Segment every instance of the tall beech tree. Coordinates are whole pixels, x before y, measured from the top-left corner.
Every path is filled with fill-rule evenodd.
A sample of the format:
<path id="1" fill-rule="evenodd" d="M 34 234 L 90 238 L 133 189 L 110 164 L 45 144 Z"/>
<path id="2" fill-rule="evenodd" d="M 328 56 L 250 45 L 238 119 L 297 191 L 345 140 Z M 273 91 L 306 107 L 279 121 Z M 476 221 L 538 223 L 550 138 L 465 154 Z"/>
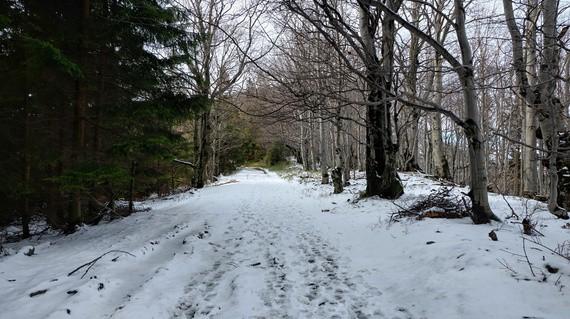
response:
<path id="1" fill-rule="evenodd" d="M 390 110 L 393 102 L 386 96 L 393 84 L 393 62 L 395 34 L 394 20 L 390 17 L 381 20 L 381 15 L 374 11 L 370 5 L 363 1 L 358 2 L 359 25 L 357 30 L 345 21 L 349 18 L 327 1 L 311 1 L 312 6 L 316 9 L 311 9 L 301 1 L 284 1 L 285 6 L 290 10 L 311 24 L 315 28 L 340 56 L 343 62 L 352 69 L 357 69 L 345 55 L 336 38 L 329 32 L 332 30 L 341 35 L 355 53 L 359 60 L 365 67 L 365 72 L 358 74 L 365 80 L 367 88 L 366 119 L 366 175 L 367 183 L 366 196 L 378 196 L 386 198 L 398 198 L 403 192 L 403 187 L 396 171 L 396 158 L 397 146 L 392 139 L 392 122 L 390 118 Z M 382 42 L 381 51 L 383 59 L 379 58 L 377 54 L 377 31 L 382 23 Z M 390 2 L 391 7 L 397 10 L 401 4 L 401 1 Z M 316 10 L 321 16 L 310 14 Z"/>
<path id="2" fill-rule="evenodd" d="M 523 37 L 517 25 L 511 0 L 502 0 L 505 13 L 505 18 L 512 41 L 512 61 L 516 75 L 520 94 L 524 99 L 528 107 L 535 109 L 543 141 L 548 151 L 548 169 L 549 187 L 548 208 L 551 213 L 561 218 L 568 218 L 567 210 L 558 204 L 559 186 L 559 167 L 558 160 L 560 156 L 560 131 L 562 127 L 562 106 L 560 100 L 556 95 L 557 84 L 560 74 L 559 55 L 560 57 L 559 35 L 557 31 L 558 5 L 558 0 L 544 0 L 541 5 L 542 19 L 542 45 L 540 65 L 537 80 L 534 79 L 532 69 L 529 78 L 523 52 Z M 534 34 L 528 38 L 528 57 L 532 58 L 538 56 L 534 51 Z M 529 122 L 533 120 L 531 111 L 527 118 Z M 533 22 L 537 14 L 531 14 L 530 18 Z M 532 138 L 528 141 L 532 143 Z M 533 169 L 529 165 L 528 169 Z"/>

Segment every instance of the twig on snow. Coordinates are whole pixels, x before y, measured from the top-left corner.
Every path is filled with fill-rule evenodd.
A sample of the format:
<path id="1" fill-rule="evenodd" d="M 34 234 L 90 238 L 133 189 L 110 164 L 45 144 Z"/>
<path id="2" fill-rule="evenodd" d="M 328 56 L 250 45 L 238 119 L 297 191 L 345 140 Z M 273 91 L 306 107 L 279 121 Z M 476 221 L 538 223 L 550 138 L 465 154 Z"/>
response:
<path id="1" fill-rule="evenodd" d="M 67 275 L 69 276 L 73 275 L 76 272 L 85 267 L 87 267 L 87 268 L 81 277 L 82 280 L 88 272 L 95 264 L 98 261 L 103 257 L 108 254 L 113 253 L 123 253 L 129 255 L 133 257 L 137 257 L 136 256 L 126 251 L 118 250 L 111 250 L 90 261 L 76 268 Z"/>
<path id="2" fill-rule="evenodd" d="M 525 257 L 530 269 L 531 273 L 534 276 L 532 277 L 536 277 L 536 276 L 532 268 L 532 265 L 528 257 L 525 244 L 526 238 L 524 237 L 522 237 L 523 241 L 523 249 Z"/>
<path id="3" fill-rule="evenodd" d="M 526 239 L 528 240 L 532 243 L 542 247 L 546 249 L 552 253 L 557 255 L 569 261 L 570 261 L 570 256 L 567 256 L 561 253 L 542 244 L 536 240 L 534 239 Z M 524 237 L 523 238 L 524 240 Z"/>
<path id="4" fill-rule="evenodd" d="M 216 184 L 212 184 L 211 186 L 213 187 L 225 185 L 234 183 L 238 183 L 240 181 L 233 179 L 225 182 L 223 182 Z"/>
<path id="5" fill-rule="evenodd" d="M 497 189 L 505 202 L 510 209 L 512 214 L 512 215 L 506 218 L 507 219 L 509 219 L 513 217 L 516 217 L 517 220 L 520 219 L 519 215 L 517 214 L 506 198 L 506 197 L 503 191 L 502 191 L 497 183 L 494 183 L 494 185 Z"/>
<path id="6" fill-rule="evenodd" d="M 506 269 L 510 271 L 514 274 L 518 274 L 517 273 L 513 268 L 509 266 L 507 262 L 503 259 L 503 261 L 501 261 L 501 260 L 497 258 L 497 261 Z"/>
<path id="7" fill-rule="evenodd" d="M 517 214 L 506 198 L 504 194 L 501 194 L 501 195 L 503 199 L 510 209 L 512 214 L 511 216 L 507 217 L 507 219 L 513 217 L 513 216 L 516 217 L 517 220 L 520 219 L 519 215 Z"/>

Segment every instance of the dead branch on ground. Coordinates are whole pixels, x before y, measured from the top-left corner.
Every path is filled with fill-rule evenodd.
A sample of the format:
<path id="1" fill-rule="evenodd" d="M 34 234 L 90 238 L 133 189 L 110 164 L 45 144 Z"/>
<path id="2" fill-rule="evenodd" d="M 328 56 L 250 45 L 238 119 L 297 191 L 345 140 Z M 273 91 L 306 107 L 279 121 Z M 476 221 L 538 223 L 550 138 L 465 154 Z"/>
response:
<path id="1" fill-rule="evenodd" d="M 452 194 L 453 187 L 442 187 L 431 191 L 431 192 L 428 196 L 413 203 L 409 207 L 404 207 L 394 202 L 392 203 L 400 209 L 393 213 L 390 219 L 390 222 L 397 221 L 404 218 L 414 218 L 418 220 L 421 220 L 425 218 L 446 218 L 451 219 L 469 217 L 471 214 L 472 209 L 463 196 Z"/>
<path id="2" fill-rule="evenodd" d="M 81 277 L 82 280 L 88 272 L 95 264 L 98 261 L 106 255 L 110 254 L 111 253 L 121 253 L 129 255 L 133 257 L 137 257 L 136 256 L 126 251 L 118 250 L 111 250 L 90 261 L 76 268 L 68 274 L 69 277 L 81 269 L 85 267 L 87 267 L 87 268 Z"/>

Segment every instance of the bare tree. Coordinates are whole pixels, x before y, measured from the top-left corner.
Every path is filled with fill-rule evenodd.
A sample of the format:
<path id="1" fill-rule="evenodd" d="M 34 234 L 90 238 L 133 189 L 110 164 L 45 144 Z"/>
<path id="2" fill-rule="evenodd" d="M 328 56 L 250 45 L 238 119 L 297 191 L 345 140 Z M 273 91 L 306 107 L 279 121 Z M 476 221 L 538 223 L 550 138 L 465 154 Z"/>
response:
<path id="1" fill-rule="evenodd" d="M 524 98 L 529 107 L 535 108 L 543 141 L 548 151 L 548 164 L 549 192 L 548 207 L 550 212 L 561 218 L 568 218 L 567 211 L 558 205 L 558 170 L 559 142 L 559 131 L 561 124 L 561 102 L 555 95 L 558 78 L 560 77 L 558 34 L 556 29 L 558 13 L 558 0 L 543 0 L 542 5 L 542 31 L 543 35 L 542 56 L 538 81 L 534 86 L 529 80 L 523 52 L 523 38 L 517 25 L 511 0 L 502 0 L 508 29 L 512 40 L 513 64 L 517 77 L 520 95 Z"/>
<path id="2" fill-rule="evenodd" d="M 211 178 L 215 171 L 214 154 L 212 138 L 213 123 L 211 118 L 217 102 L 241 79 L 246 67 L 250 63 L 253 49 L 255 27 L 264 8 L 256 3 L 250 4 L 244 4 L 234 0 L 182 0 L 177 3 L 184 9 L 188 18 L 188 29 L 194 36 L 194 40 L 189 47 L 189 54 L 193 57 L 187 61 L 189 89 L 196 94 L 204 97 L 206 102 L 205 109 L 195 121 L 194 139 L 196 168 L 195 173 L 194 186 L 201 188 Z"/>
<path id="3" fill-rule="evenodd" d="M 365 80 L 368 93 L 366 104 L 366 156 L 367 188 L 366 195 L 371 196 L 378 195 L 382 197 L 395 198 L 402 194 L 403 188 L 396 172 L 396 155 L 397 147 L 392 140 L 392 125 L 390 117 L 391 99 L 386 98 L 392 84 L 393 64 L 393 49 L 395 32 L 394 23 L 390 18 L 384 21 L 382 49 L 383 59 L 377 57 L 376 34 L 381 22 L 380 16 L 364 3 L 359 3 L 358 7 L 359 17 L 359 31 L 348 23 L 349 13 L 339 11 L 336 5 L 327 1 L 315 1 L 311 2 L 312 7 L 301 1 L 283 1 L 284 5 L 292 12 L 305 21 L 311 24 L 315 29 L 332 48 L 345 66 Z M 357 61 L 351 60 L 342 49 L 337 35 L 340 35 L 358 59 Z M 335 152 L 339 164 L 344 165 L 341 150 L 338 146 Z M 337 134 L 341 129 L 338 117 L 342 110 L 337 110 Z M 355 63 L 363 65 L 366 71 L 360 73 Z M 341 137 L 338 133 L 336 137 L 337 144 L 341 142 Z M 393 3 L 394 7 L 399 7 L 400 3 Z M 340 170 L 342 175 L 342 168 L 337 166 Z"/>
<path id="4" fill-rule="evenodd" d="M 470 190 L 469 195 L 472 201 L 473 209 L 472 218 L 475 224 L 486 223 L 492 219 L 499 220 L 493 213 L 489 205 L 487 189 L 487 175 L 485 165 L 485 157 L 480 126 L 481 121 L 474 78 L 473 57 L 465 26 L 465 8 L 462 0 L 454 0 L 455 29 L 457 40 L 461 53 L 461 62 L 457 59 L 435 39 L 413 25 L 400 16 L 384 3 L 376 1 L 368 1 L 371 5 L 375 6 L 399 23 L 410 32 L 416 34 L 439 53 L 453 67 L 459 78 L 461 84 L 466 119 L 462 120 L 456 115 L 437 106 L 423 109 L 441 112 L 449 116 L 455 123 L 463 128 L 469 142 L 470 176 Z M 416 107 L 421 106 L 407 103 Z"/>
<path id="5" fill-rule="evenodd" d="M 537 39 L 536 30 L 540 11 L 537 0 L 528 0 L 527 19 L 525 30 L 526 32 L 525 36 L 526 42 L 525 50 L 526 66 L 526 72 L 530 86 L 535 86 L 537 77 L 536 66 L 537 61 L 536 50 L 536 43 Z M 537 157 L 535 149 L 526 146 L 523 150 L 523 193 L 527 195 L 533 195 L 537 193 L 538 189 Z M 524 103 L 525 116 L 524 123 L 524 143 L 532 146 L 536 146 L 536 113 L 535 108 L 527 105 L 525 100 Z"/>
<path id="6" fill-rule="evenodd" d="M 430 139 L 432 147 L 432 158 L 434 166 L 435 176 L 445 179 L 451 179 L 451 175 L 448 162 L 445 153 L 443 145 L 441 115 L 437 111 L 430 114 L 430 124 L 431 126 Z M 442 0 L 435 0 L 436 9 L 434 13 L 433 26 L 434 37 L 438 43 L 444 43 L 449 31 L 451 25 L 444 15 L 437 13 L 443 11 L 446 1 Z M 433 83 L 434 91 L 432 97 L 432 101 L 437 105 L 442 105 L 443 95 L 443 87 L 442 60 L 441 55 L 434 49 L 433 68 Z"/>

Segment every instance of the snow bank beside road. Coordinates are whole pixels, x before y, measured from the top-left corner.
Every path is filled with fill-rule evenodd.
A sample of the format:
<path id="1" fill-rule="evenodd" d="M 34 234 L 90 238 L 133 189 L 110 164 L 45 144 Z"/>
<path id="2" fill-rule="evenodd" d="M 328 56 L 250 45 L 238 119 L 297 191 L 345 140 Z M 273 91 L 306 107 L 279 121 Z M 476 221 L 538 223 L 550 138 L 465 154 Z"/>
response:
<path id="1" fill-rule="evenodd" d="M 521 224 L 513 223 L 474 226 L 469 219 L 450 220 L 430 219 L 387 224 L 391 214 L 396 208 L 391 201 L 372 199 L 353 201 L 363 186 L 363 180 L 355 181 L 344 194 L 333 195 L 331 186 L 323 186 L 308 178 L 286 181 L 274 174 L 252 169 L 245 169 L 200 191 L 144 202 L 151 210 L 95 227 L 86 227 L 67 237 L 46 237 L 38 242 L 28 241 L 17 244 L 35 246 L 35 255 L 29 256 L 20 253 L 0 259 L 0 318 L 262 318 L 521 318 L 526 317 L 565 319 L 570 312 L 567 293 L 570 279 L 570 263 L 541 246 L 527 241 L 525 248 L 535 276 L 531 272 L 522 247 Z M 508 197 L 511 206 L 521 215 L 538 205 L 533 218 L 544 237 L 536 238 L 543 246 L 555 248 L 570 238 L 570 230 L 561 228 L 565 223 L 548 214 L 541 204 Z M 406 191 L 399 203 L 415 200 L 437 186 L 434 182 L 417 175 L 402 174 Z M 132 253 L 135 257 L 122 253 L 110 254 L 102 258 L 81 278 L 85 268 L 70 276 L 70 271 L 110 250 L 122 250 Z M 491 205 L 503 219 L 512 213 L 501 196 L 491 195 Z M 495 229 L 499 239 L 492 242 L 486 234 Z M 547 270 L 547 265 L 559 269 L 555 274 Z"/>

